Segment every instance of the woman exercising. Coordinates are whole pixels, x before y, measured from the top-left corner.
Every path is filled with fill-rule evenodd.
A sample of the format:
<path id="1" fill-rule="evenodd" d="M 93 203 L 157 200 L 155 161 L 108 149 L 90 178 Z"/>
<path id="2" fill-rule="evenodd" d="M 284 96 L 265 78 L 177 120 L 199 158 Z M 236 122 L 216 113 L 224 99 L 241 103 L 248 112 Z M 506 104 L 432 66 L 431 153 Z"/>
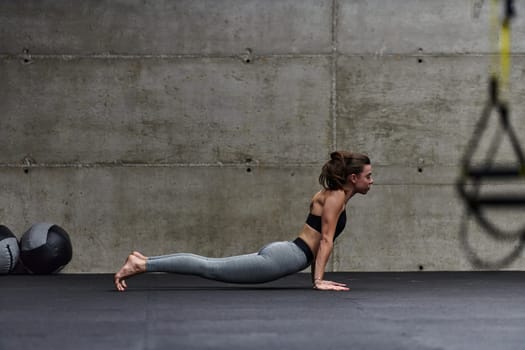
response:
<path id="1" fill-rule="evenodd" d="M 331 159 L 324 164 L 319 180 L 323 188 L 313 196 L 310 206 L 310 212 L 301 232 L 295 241 L 274 242 L 265 246 L 257 253 L 221 258 L 208 258 L 192 254 L 182 253 L 151 257 L 147 257 L 137 252 L 130 254 L 122 268 L 114 275 L 114 282 L 117 290 L 123 291 L 127 288 L 126 279 L 134 275 L 146 272 L 163 272 L 196 275 L 204 278 L 231 283 L 262 283 L 272 281 L 300 271 L 311 265 L 312 280 L 314 289 L 344 291 L 350 290 L 345 284 L 324 280 L 325 267 L 332 251 L 335 238 L 343 231 L 346 223 L 346 213 L 345 208 L 347 201 L 357 193 L 366 194 L 373 183 L 370 161 L 366 155 L 341 151 L 331 153 Z"/>

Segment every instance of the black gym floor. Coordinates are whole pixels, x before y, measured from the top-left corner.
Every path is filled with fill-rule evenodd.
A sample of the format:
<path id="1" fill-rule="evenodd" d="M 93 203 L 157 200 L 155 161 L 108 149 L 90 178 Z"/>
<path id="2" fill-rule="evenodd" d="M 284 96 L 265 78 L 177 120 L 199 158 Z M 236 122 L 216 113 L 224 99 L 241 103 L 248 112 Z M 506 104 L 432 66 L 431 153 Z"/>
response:
<path id="1" fill-rule="evenodd" d="M 16 275 L 0 276 L 0 349 L 32 349 L 47 350 L 88 349 L 92 350 L 109 349 L 143 350 L 149 349 L 302 349 L 525 349 L 525 272 L 420 272 L 416 273 L 328 273 L 330 279 L 349 283 L 351 292 L 321 292 L 310 289 L 309 274 L 298 274 L 265 285 L 230 285 L 188 276 L 161 274 L 141 275 L 129 280 L 129 290 L 122 293 L 114 291 L 111 274 L 63 274 L 47 276 Z"/>

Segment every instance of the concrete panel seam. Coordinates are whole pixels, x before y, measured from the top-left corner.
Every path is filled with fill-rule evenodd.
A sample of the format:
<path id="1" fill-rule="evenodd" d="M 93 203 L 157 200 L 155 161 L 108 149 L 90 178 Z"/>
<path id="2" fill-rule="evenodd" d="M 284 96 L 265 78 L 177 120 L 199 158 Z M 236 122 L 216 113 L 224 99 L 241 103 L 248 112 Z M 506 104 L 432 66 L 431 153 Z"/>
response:
<path id="1" fill-rule="evenodd" d="M 171 168 L 181 168 L 204 167 L 227 168 L 243 168 L 248 167 L 257 169 L 258 168 L 297 168 L 320 167 L 323 163 L 291 163 L 289 162 L 285 164 L 279 163 L 260 163 L 256 164 L 246 163 L 134 163 L 116 162 L 114 163 L 54 163 L 26 164 L 10 163 L 0 164 L 0 168 L 38 169 L 45 168 L 103 168 L 132 167 Z"/>
<path id="2" fill-rule="evenodd" d="M 413 58 L 422 57 L 450 58 L 467 57 L 474 57 L 498 56 L 498 53 L 488 52 L 464 53 L 416 53 L 418 52 L 410 53 L 380 53 L 364 52 L 362 53 L 338 53 L 338 56 L 343 57 L 369 57 L 384 58 L 382 57 L 390 58 L 394 58 L 415 57 Z M 514 57 L 521 57 L 525 56 L 525 53 L 512 53 L 511 56 Z"/>
<path id="3" fill-rule="evenodd" d="M 170 55 L 166 54 L 156 55 L 137 55 L 115 54 L 93 54 L 89 55 L 67 54 L 12 54 L 0 53 L 0 59 L 30 59 L 59 59 L 63 60 L 86 59 L 112 59 L 117 60 L 126 59 L 130 60 L 135 59 L 187 59 L 191 60 L 196 59 L 223 59 L 227 58 L 244 60 L 246 53 L 242 53 L 231 55 L 197 54 L 176 54 Z M 254 59 L 285 58 L 283 59 L 294 58 L 329 58 L 333 56 L 333 53 L 309 53 L 307 54 L 253 54 Z"/>
<path id="4" fill-rule="evenodd" d="M 115 54 L 92 54 L 88 55 L 68 54 L 16 54 L 0 53 L 0 59 L 44 59 L 55 58 L 64 60 L 83 59 L 130 59 L 205 59 L 222 59 L 226 58 L 237 59 L 242 59 L 247 55 L 244 53 L 229 55 L 197 54 L 176 54 L 170 55 L 166 54 L 156 55 L 137 55 Z M 281 54 L 253 54 L 254 59 L 285 58 L 333 58 L 334 56 L 353 57 L 444 57 L 473 57 L 496 56 L 500 54 L 492 52 L 458 53 L 433 53 L 425 52 L 403 53 L 375 53 L 371 52 L 353 53 L 340 53 L 335 46 L 330 53 Z M 525 53 L 517 52 L 512 52 L 511 57 L 524 57 Z"/>
<path id="5" fill-rule="evenodd" d="M 331 67 L 331 91 L 330 95 L 331 101 L 332 132 L 332 143 L 331 147 L 334 151 L 337 147 L 337 45 L 337 11 L 338 9 L 336 0 L 332 0 L 332 21 L 331 34 L 332 38 Z"/>

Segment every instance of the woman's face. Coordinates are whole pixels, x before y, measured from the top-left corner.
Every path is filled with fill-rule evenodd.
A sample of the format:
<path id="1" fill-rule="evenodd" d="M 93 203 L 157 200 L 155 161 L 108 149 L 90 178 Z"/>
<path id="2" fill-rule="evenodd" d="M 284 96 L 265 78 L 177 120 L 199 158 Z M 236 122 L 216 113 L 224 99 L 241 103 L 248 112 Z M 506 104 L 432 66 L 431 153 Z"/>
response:
<path id="1" fill-rule="evenodd" d="M 356 174 L 353 178 L 354 187 L 357 193 L 365 194 L 370 190 L 371 186 L 374 182 L 372 176 L 372 169 L 371 165 L 364 165 L 363 170 L 360 174 Z"/>

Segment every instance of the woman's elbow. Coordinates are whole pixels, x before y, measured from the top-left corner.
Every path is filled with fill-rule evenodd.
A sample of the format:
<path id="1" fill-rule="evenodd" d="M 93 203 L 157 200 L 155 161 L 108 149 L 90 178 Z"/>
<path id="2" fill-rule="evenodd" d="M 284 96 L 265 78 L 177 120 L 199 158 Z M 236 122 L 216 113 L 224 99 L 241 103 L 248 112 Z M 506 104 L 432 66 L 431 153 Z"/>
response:
<path id="1" fill-rule="evenodd" d="M 328 237 L 322 237 L 320 243 L 321 247 L 331 250 L 333 247 L 333 239 L 331 239 Z"/>

